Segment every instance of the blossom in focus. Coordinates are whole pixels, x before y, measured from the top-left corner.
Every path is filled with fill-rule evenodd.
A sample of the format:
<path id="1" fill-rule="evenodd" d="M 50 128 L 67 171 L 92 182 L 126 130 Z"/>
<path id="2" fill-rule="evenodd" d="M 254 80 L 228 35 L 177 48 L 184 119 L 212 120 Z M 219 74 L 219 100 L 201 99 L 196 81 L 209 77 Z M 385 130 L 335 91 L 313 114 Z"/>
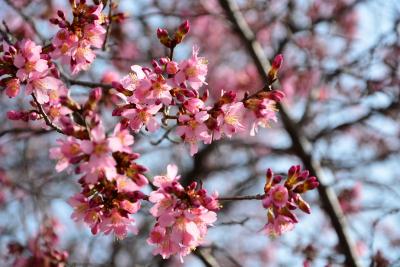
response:
<path id="1" fill-rule="evenodd" d="M 267 209 L 267 217 L 268 221 L 263 230 L 267 234 L 273 236 L 278 236 L 293 229 L 295 224 L 299 221 L 294 212 L 297 208 L 308 214 L 311 213 L 310 205 L 300 196 L 307 191 L 315 189 L 319 184 L 315 176 L 310 176 L 307 170 L 302 171 L 299 165 L 290 168 L 286 179 L 279 175 L 274 175 L 271 169 L 268 169 L 266 175 L 266 182 L 264 190 L 265 194 L 262 203 L 265 209 Z"/>
<path id="2" fill-rule="evenodd" d="M 202 57 L 198 57 L 198 53 L 199 51 L 197 47 L 193 47 L 192 56 L 191 58 L 183 61 L 179 63 L 179 72 L 175 76 L 175 81 L 177 84 L 186 83 L 195 90 L 197 90 L 204 84 L 206 84 L 205 80 L 207 73 L 207 63 L 206 59 Z"/>
<path id="3" fill-rule="evenodd" d="M 217 216 L 215 212 L 219 207 L 218 203 L 216 199 L 217 195 L 208 195 L 206 190 L 197 188 L 196 182 L 185 188 L 179 182 L 179 176 L 177 176 L 177 168 L 174 164 L 167 167 L 167 174 L 154 177 L 153 185 L 159 188 L 150 194 L 149 199 L 154 205 L 149 212 L 158 220 L 151 231 L 147 243 L 157 246 L 152 253 L 159 254 L 165 259 L 173 255 L 178 255 L 183 263 L 183 257 L 187 255 L 198 246 L 203 243 L 207 232 L 207 228 L 213 224 L 216 220 Z"/>
<path id="4" fill-rule="evenodd" d="M 205 111 L 200 111 L 192 115 L 186 115 L 188 114 L 180 115 L 178 119 L 179 124 L 176 130 L 176 134 L 180 136 L 184 141 L 190 145 L 190 153 L 192 157 L 198 150 L 198 142 L 202 141 L 207 144 L 211 143 L 212 137 L 209 132 L 205 122 L 209 117 L 209 114 Z"/>
<path id="5" fill-rule="evenodd" d="M 21 81 L 39 76 L 48 69 L 47 60 L 41 59 L 41 55 L 42 47 L 35 44 L 32 40 L 25 39 L 18 43 L 18 47 L 19 49 L 17 53 L 14 58 L 14 64 L 18 69 L 16 74 L 17 78 Z"/>
<path id="6" fill-rule="evenodd" d="M 67 21 L 63 12 L 62 11 L 58 12 L 58 18 L 53 18 L 49 21 L 54 24 L 59 25 L 60 29 L 52 41 L 53 50 L 49 55 L 54 59 L 61 58 L 62 63 L 70 66 L 73 76 L 83 70 L 87 71 L 94 60 L 96 56 L 92 49 L 93 48 L 101 48 L 103 43 L 106 31 L 101 24 L 103 23 L 101 13 L 103 6 L 101 3 L 96 6 L 90 6 L 86 4 L 86 1 L 83 1 L 78 4 L 72 6 L 74 18 L 71 23 Z"/>
<path id="7" fill-rule="evenodd" d="M 159 125 L 155 117 L 155 114 L 161 109 L 162 105 L 160 104 L 158 105 L 152 105 L 145 107 L 144 107 L 137 105 L 136 108 L 132 109 L 128 109 L 122 112 L 122 116 L 128 119 L 129 120 L 129 124 L 132 130 L 136 132 L 139 132 L 144 125 L 149 132 L 153 132 L 157 130 L 159 126 Z"/>

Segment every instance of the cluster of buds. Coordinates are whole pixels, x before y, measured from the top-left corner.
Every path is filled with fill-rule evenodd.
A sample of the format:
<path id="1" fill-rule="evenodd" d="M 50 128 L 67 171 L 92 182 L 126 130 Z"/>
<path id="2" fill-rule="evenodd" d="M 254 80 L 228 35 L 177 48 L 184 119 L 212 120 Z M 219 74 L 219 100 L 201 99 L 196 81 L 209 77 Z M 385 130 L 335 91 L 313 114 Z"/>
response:
<path id="1" fill-rule="evenodd" d="M 262 201 L 263 206 L 267 209 L 268 221 L 263 230 L 268 234 L 273 236 L 280 235 L 285 232 L 291 230 L 298 221 L 297 216 L 292 212 L 297 209 L 297 208 L 308 214 L 312 212 L 309 205 L 301 196 L 301 194 L 313 189 L 317 188 L 319 184 L 316 177 L 310 176 L 307 170 L 302 171 L 300 165 L 290 167 L 286 180 L 283 184 L 283 177 L 279 175 L 274 175 L 271 169 L 268 169 L 266 175 L 266 182 L 264 190 L 265 195 Z"/>
<path id="2" fill-rule="evenodd" d="M 68 252 L 58 250 L 55 248 L 58 244 L 58 236 L 54 229 L 57 225 L 57 221 L 48 219 L 44 224 L 35 238 L 33 238 L 28 241 L 28 245 L 23 245 L 17 242 L 12 242 L 8 244 L 9 256 L 11 259 L 11 267 L 29 267 L 33 266 L 50 267 L 62 267 L 67 266 Z"/>
<path id="3" fill-rule="evenodd" d="M 102 25 L 105 22 L 104 17 L 101 12 L 103 9 L 103 4 L 99 2 L 99 5 L 87 5 L 85 0 L 80 0 L 78 3 L 74 0 L 71 2 L 73 17 L 72 22 L 67 21 L 64 13 L 60 9 L 57 13 L 57 18 L 50 19 L 51 24 L 59 25 L 60 29 L 52 41 L 53 50 L 50 54 L 53 59 L 61 58 L 62 63 L 70 66 L 72 74 L 77 74 L 79 71 L 88 69 L 96 56 L 92 49 L 92 48 L 101 48 L 103 44 L 104 38 L 106 31 Z"/>
<path id="4" fill-rule="evenodd" d="M 180 176 L 176 176 L 178 171 L 176 165 L 169 165 L 167 169 L 167 174 L 163 176 L 158 176 L 154 177 L 153 185 L 159 188 L 150 194 L 149 199 L 154 205 L 149 212 L 157 219 L 156 224 L 151 231 L 148 243 L 156 246 L 153 254 L 160 254 L 164 259 L 176 254 L 182 259 L 203 242 L 207 232 L 207 227 L 217 220 L 217 216 L 215 211 L 219 209 L 219 205 L 216 199 L 216 194 L 209 196 L 206 190 L 201 188 L 197 188 L 197 183 L 193 182 L 190 186 L 184 187 L 178 182 Z"/>
<path id="5" fill-rule="evenodd" d="M 181 24 L 175 32 L 172 38 L 169 35 L 167 30 L 159 28 L 157 30 L 157 36 L 161 44 L 163 44 L 165 47 L 172 48 L 181 43 L 189 31 L 190 30 L 190 26 L 188 21 L 187 20 Z"/>

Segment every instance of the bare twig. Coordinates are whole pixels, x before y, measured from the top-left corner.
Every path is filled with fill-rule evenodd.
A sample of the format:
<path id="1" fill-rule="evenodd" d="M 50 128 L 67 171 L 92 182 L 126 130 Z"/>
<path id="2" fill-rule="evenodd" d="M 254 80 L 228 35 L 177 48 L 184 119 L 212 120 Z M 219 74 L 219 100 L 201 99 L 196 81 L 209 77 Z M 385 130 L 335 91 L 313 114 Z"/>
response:
<path id="1" fill-rule="evenodd" d="M 212 254 L 212 252 L 210 248 L 199 248 L 194 251 L 194 254 L 203 262 L 206 267 L 220 267 L 220 265 Z"/>
<path id="2" fill-rule="evenodd" d="M 105 35 L 104 40 L 102 46 L 102 50 L 105 51 L 107 47 L 107 42 L 110 36 L 112 27 L 112 0 L 110 0 L 109 3 L 108 21 L 108 25 L 107 26 Z"/>
<path id="3" fill-rule="evenodd" d="M 15 6 L 13 2 L 9 0 L 5 0 L 6 3 L 17 13 L 30 25 L 32 29 L 42 42 L 44 42 L 45 38 L 38 30 L 36 27 L 34 22 L 32 18 L 24 13 L 23 13 L 21 9 Z"/>
<path id="4" fill-rule="evenodd" d="M 1 131 L 0 133 L 0 137 L 3 137 L 4 135 L 11 134 L 30 133 L 37 134 L 42 134 L 50 132 L 48 131 L 43 129 L 39 129 L 21 128 L 12 128 L 14 129 L 9 129 Z"/>
<path id="5" fill-rule="evenodd" d="M 53 129 L 54 130 L 62 134 L 65 134 L 63 130 L 61 128 L 54 124 L 52 122 L 44 110 L 42 106 L 38 101 L 33 92 L 31 95 L 33 99 L 39 110 L 39 112 L 42 116 L 45 121 L 46 125 Z"/>
<path id="6" fill-rule="evenodd" d="M 266 196 L 262 194 L 256 194 L 258 195 L 254 195 L 238 196 L 220 197 L 217 199 L 220 201 L 231 201 L 248 200 L 260 200 L 264 198 Z"/>

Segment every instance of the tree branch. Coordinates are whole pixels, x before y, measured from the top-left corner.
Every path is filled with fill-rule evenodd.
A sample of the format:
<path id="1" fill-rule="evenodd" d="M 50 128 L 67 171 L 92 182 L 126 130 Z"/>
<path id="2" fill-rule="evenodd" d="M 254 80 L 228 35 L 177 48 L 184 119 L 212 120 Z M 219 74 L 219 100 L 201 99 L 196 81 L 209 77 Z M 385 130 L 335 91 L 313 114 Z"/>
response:
<path id="1" fill-rule="evenodd" d="M 42 106 L 38 101 L 33 92 L 31 95 L 33 99 L 39 110 L 39 112 L 42 116 L 45 121 L 46 125 L 53 129 L 54 130 L 60 133 L 65 135 L 64 131 L 61 128 L 54 124 L 52 122 L 44 110 Z"/>
<path id="2" fill-rule="evenodd" d="M 318 177 L 320 182 L 318 190 L 323 207 L 330 218 L 333 226 L 338 236 L 339 243 L 345 255 L 346 266 L 356 267 L 360 266 L 351 240 L 348 233 L 347 224 L 337 198 L 333 190 L 324 184 L 324 175 L 319 163 L 312 158 L 311 151 L 311 144 L 301 133 L 283 105 L 279 105 L 282 122 L 292 141 L 295 152 L 302 161 L 306 169 L 310 171 L 311 175 Z M 219 0 L 219 2 L 240 38 L 243 41 L 255 64 L 261 76 L 266 84 L 268 81 L 268 74 L 266 69 L 269 65 L 260 45 L 256 40 L 254 35 L 238 8 L 237 3 L 233 0 Z"/>

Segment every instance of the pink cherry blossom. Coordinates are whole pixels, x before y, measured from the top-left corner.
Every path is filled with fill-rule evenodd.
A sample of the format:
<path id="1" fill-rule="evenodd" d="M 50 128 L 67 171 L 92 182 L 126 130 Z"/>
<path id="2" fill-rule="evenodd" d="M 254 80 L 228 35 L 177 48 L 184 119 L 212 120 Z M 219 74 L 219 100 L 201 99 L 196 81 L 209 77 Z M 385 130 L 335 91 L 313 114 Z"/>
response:
<path id="1" fill-rule="evenodd" d="M 19 81 L 24 81 L 29 78 L 33 78 L 34 77 L 39 76 L 48 69 L 47 60 L 41 59 L 41 55 L 42 47 L 35 44 L 32 40 L 25 39 L 18 43 L 19 48 L 18 53 L 14 58 L 14 64 L 18 69 L 16 76 L 21 80 Z"/>
<path id="2" fill-rule="evenodd" d="M 133 109 L 128 109 L 122 112 L 122 116 L 128 119 L 129 120 L 131 129 L 136 132 L 139 132 L 144 125 L 149 132 L 153 132 L 157 130 L 159 126 L 159 125 L 155 117 L 155 114 L 161 109 L 162 105 L 160 104 L 158 105 L 152 105 L 145 107 L 138 105 Z"/>
<path id="3" fill-rule="evenodd" d="M 62 82 L 58 79 L 54 78 L 55 77 L 45 76 L 47 77 L 39 78 L 33 78 L 29 80 L 26 86 L 26 91 L 25 91 L 27 95 L 32 93 L 33 92 L 34 92 L 36 96 L 39 103 L 42 104 L 46 103 L 50 101 L 50 96 L 54 95 L 54 91 L 57 96 L 57 93 L 58 89 L 62 86 Z"/>
<path id="4" fill-rule="evenodd" d="M 263 230 L 266 234 L 273 236 L 278 236 L 293 229 L 294 227 L 294 223 L 290 218 L 280 215 L 277 216 L 277 217 L 273 219 L 268 221 Z"/>
<path id="5" fill-rule="evenodd" d="M 157 218 L 157 223 L 151 231 L 147 242 L 156 246 L 153 252 L 155 254 L 159 254 L 164 258 L 168 258 L 172 255 L 178 255 L 183 263 L 183 257 L 187 255 L 198 246 L 202 244 L 207 233 L 207 228 L 213 224 L 217 219 L 214 211 L 218 209 L 218 204 L 216 200 L 216 195 L 208 196 L 206 190 L 202 189 L 196 189 L 196 182 L 186 188 L 183 187 L 178 183 L 177 168 L 174 164 L 167 167 L 167 174 L 162 176 L 156 176 L 153 183 L 158 189 L 150 194 L 149 199 L 155 205 L 150 209 L 151 214 Z"/>
<path id="6" fill-rule="evenodd" d="M 123 216 L 115 209 L 113 209 L 110 215 L 104 218 L 100 224 L 99 223 L 100 231 L 104 232 L 104 234 L 109 235 L 107 234 L 113 233 L 118 239 L 122 239 L 125 238 L 129 231 L 130 232 L 135 234 L 139 233 L 136 227 L 132 224 L 135 220 L 134 219 Z M 131 213 L 135 213 L 139 210 L 140 206 L 141 205 L 137 205 L 137 208 Z"/>
<path id="7" fill-rule="evenodd" d="M 231 138 L 233 134 L 244 131 L 244 127 L 242 122 L 245 109 L 242 102 L 238 102 L 231 104 L 226 104 L 222 105 L 221 109 L 223 113 L 217 117 L 217 122 L 219 126 L 219 131 L 214 131 L 214 139 L 216 140 L 220 139 L 222 133 L 226 135 L 227 137 Z"/>
<path id="8" fill-rule="evenodd" d="M 277 207 L 280 208 L 285 207 L 289 198 L 289 197 L 287 188 L 279 184 L 274 186 L 270 189 L 268 196 L 263 200 L 263 204 L 266 208 L 267 207 L 272 204 Z"/>
<path id="9" fill-rule="evenodd" d="M 98 176 L 105 175 L 108 179 L 112 179 L 116 174 L 115 166 L 116 162 L 109 152 L 117 151 L 120 144 L 112 144 L 115 146 L 111 146 L 110 142 L 105 136 L 104 130 L 101 124 L 91 130 L 91 140 L 83 140 L 81 143 L 81 148 L 84 153 L 90 156 L 89 161 L 81 164 L 80 169 L 85 174 L 85 178 L 88 183 L 93 183 L 97 182 Z"/>
<path id="10" fill-rule="evenodd" d="M 184 141 L 190 145 L 190 154 L 193 156 L 198 150 L 198 142 L 202 141 L 207 144 L 211 143 L 212 137 L 208 130 L 208 128 L 204 122 L 209 118 L 209 114 L 205 111 L 201 111 L 193 115 L 180 115 L 178 121 L 179 121 L 179 125 L 176 130 L 176 134 L 180 136 Z"/>
<path id="11" fill-rule="evenodd" d="M 74 75 L 83 70 L 88 70 L 91 64 L 94 60 L 96 56 L 95 54 L 90 47 L 90 43 L 87 41 L 80 41 L 77 46 L 72 48 L 71 53 L 71 70 L 73 75 Z"/>
<path id="12" fill-rule="evenodd" d="M 132 135 L 129 133 L 128 129 L 124 129 L 121 124 L 117 124 L 111 137 L 108 138 L 109 143 L 110 147 L 112 147 L 114 151 L 128 152 L 129 153 L 131 151 L 130 146 L 134 143 L 134 139 Z"/>
<path id="13" fill-rule="evenodd" d="M 50 149 L 50 158 L 59 160 L 58 161 L 56 167 L 56 172 L 60 172 L 66 169 L 70 165 L 70 161 L 79 156 L 82 155 L 82 151 L 80 147 L 80 145 L 74 138 L 70 137 L 65 140 L 61 139 L 57 140 L 58 146 Z"/>
<path id="14" fill-rule="evenodd" d="M 205 80 L 207 73 L 207 61 L 202 57 L 198 57 L 198 53 L 199 51 L 197 47 L 193 47 L 192 53 L 192 57 L 179 63 L 179 72 L 175 76 L 175 82 L 179 84 L 187 82 L 188 85 L 195 90 L 197 90 L 204 84 L 206 84 Z"/>

